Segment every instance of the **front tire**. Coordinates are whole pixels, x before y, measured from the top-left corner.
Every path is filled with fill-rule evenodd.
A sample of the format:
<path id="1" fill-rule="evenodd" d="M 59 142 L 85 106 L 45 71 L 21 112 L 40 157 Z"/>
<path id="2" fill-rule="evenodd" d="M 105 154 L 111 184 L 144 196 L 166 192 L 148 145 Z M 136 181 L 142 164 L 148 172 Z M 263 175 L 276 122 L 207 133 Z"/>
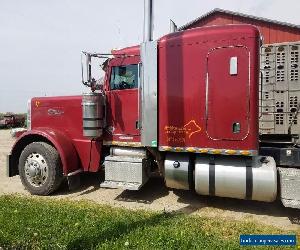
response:
<path id="1" fill-rule="evenodd" d="M 63 179 L 63 175 L 62 166 L 61 162 L 60 157 L 56 149 L 51 145 L 47 143 L 43 142 L 33 142 L 25 147 L 20 156 L 19 161 L 19 173 L 21 181 L 24 186 L 31 194 L 36 195 L 48 195 L 58 189 Z"/>

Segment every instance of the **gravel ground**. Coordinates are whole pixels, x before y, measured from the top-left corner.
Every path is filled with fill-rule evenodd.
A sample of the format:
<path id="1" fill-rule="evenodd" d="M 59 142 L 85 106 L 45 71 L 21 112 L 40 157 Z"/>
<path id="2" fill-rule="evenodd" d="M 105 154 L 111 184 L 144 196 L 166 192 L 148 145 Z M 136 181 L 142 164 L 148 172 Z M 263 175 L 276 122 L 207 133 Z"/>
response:
<path id="1" fill-rule="evenodd" d="M 246 201 L 226 198 L 210 197 L 200 196 L 191 192 L 171 190 L 165 187 L 162 179 L 155 178 L 150 180 L 140 191 L 125 191 L 118 189 L 106 189 L 98 187 L 103 179 L 103 174 L 98 174 L 83 174 L 81 180 L 81 186 L 78 190 L 69 192 L 66 183 L 60 188 L 58 192 L 49 197 L 54 198 L 68 198 L 73 200 L 84 199 L 90 200 L 101 204 L 105 204 L 132 209 L 148 209 L 158 211 L 175 211 L 190 214 L 197 214 L 212 217 L 217 217 L 235 220 L 251 220 L 289 230 L 296 230 L 300 233 L 300 210 L 288 209 L 283 207 L 279 201 L 272 203 L 267 203 L 251 201 Z M 6 156 L 9 152 L 14 142 L 9 130 L 0 130 L 0 194 L 10 194 L 17 193 L 26 195 L 30 195 L 23 187 L 18 176 L 11 178 L 6 177 Z"/>

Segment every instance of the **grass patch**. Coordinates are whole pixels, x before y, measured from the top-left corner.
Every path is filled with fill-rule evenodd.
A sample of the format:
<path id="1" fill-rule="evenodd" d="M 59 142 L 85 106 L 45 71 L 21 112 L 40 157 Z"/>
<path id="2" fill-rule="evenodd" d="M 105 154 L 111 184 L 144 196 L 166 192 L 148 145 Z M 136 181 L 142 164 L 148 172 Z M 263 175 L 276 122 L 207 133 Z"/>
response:
<path id="1" fill-rule="evenodd" d="M 0 196 L 0 247 L 4 248 L 51 249 L 173 249 L 239 249 L 239 234 L 273 234 L 288 233 L 272 227 L 256 224 L 250 221 L 242 222 L 216 219 L 172 213 L 158 213 L 143 211 L 134 211 L 109 207 L 85 201 L 74 202 L 41 198 L 29 198 L 18 196 Z"/>

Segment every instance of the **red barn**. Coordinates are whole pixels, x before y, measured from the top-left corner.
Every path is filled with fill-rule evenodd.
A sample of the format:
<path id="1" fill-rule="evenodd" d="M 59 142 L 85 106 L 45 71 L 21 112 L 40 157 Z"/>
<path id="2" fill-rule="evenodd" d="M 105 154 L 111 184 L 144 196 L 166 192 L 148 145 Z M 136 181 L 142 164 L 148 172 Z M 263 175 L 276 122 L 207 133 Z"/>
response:
<path id="1" fill-rule="evenodd" d="M 257 26 L 264 38 L 264 43 L 267 44 L 287 42 L 291 42 L 300 41 L 300 26 L 298 25 L 262 18 L 250 15 L 243 14 L 236 12 L 220 9 L 215 9 L 179 28 L 179 30 L 183 30 L 198 27 L 209 26 L 214 25 L 237 24 L 251 24 Z"/>

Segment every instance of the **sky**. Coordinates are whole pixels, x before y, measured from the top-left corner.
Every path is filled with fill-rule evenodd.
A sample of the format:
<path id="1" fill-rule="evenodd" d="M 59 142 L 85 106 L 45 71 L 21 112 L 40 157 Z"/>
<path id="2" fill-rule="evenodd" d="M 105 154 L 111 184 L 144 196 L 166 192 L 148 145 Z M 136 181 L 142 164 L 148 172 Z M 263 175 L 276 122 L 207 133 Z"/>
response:
<path id="1" fill-rule="evenodd" d="M 81 70 L 80 61 L 81 51 L 86 51 L 104 53 L 110 53 L 112 48 L 120 48 L 140 44 L 143 38 L 143 0 L 50 0 L 0 0 L 0 112 L 26 112 L 27 99 L 36 96 L 75 95 L 89 90 L 81 84 Z M 300 7 L 300 0 L 254 0 L 250 1 L 234 0 L 154 0 L 154 40 L 169 32 L 169 20 L 173 19 L 179 27 L 215 8 L 219 8 L 291 23 L 299 25 L 300 21 L 299 11 Z"/>

